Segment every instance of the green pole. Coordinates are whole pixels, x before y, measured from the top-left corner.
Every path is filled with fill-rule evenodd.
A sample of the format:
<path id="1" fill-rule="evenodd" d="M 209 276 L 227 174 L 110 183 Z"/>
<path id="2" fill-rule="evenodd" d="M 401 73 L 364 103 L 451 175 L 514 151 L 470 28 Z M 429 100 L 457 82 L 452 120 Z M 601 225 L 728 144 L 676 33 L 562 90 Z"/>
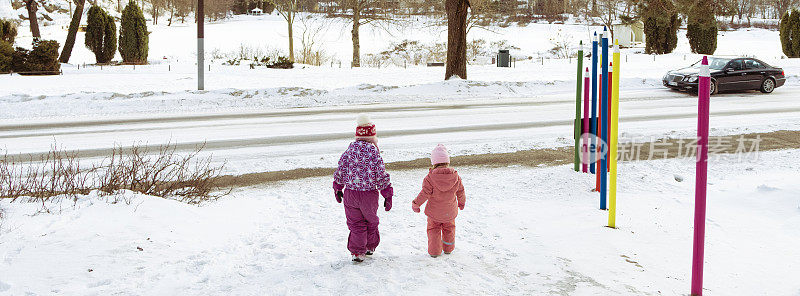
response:
<path id="1" fill-rule="evenodd" d="M 582 41 L 580 41 L 577 59 L 577 72 L 576 95 L 576 113 L 574 125 L 574 138 L 575 142 L 574 151 L 574 169 L 576 172 L 580 172 L 580 141 L 582 128 L 581 109 L 582 79 L 583 61 L 583 48 Z"/>

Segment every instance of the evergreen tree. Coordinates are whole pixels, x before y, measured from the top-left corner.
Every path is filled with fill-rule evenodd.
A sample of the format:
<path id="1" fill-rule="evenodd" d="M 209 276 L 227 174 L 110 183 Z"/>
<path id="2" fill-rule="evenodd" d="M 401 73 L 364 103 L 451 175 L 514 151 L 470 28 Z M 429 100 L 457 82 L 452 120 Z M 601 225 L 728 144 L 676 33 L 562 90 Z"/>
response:
<path id="1" fill-rule="evenodd" d="M 713 0 L 698 0 L 694 5 L 690 11 L 688 18 L 687 34 L 692 52 L 700 54 L 712 55 L 716 50 L 717 44 L 717 26 L 714 11 L 714 4 Z"/>
<path id="2" fill-rule="evenodd" d="M 33 48 L 30 52 L 28 57 L 27 62 L 31 68 L 31 71 L 52 72 L 56 72 L 60 70 L 60 64 L 58 60 L 59 56 L 59 50 L 60 44 L 54 40 L 43 40 L 35 43 Z"/>
<path id="3" fill-rule="evenodd" d="M 130 1 L 122 12 L 119 41 L 119 51 L 124 63 L 133 64 L 146 64 L 149 50 L 149 41 L 146 20 L 141 10 L 138 6 L 135 1 Z"/>
<path id="4" fill-rule="evenodd" d="M 680 23 L 677 10 L 671 0 L 643 0 L 640 5 L 640 16 L 644 24 L 644 33 L 646 36 L 646 53 L 651 54 L 663 54 L 670 53 L 677 47 L 677 33 Z"/>
<path id="5" fill-rule="evenodd" d="M 791 13 L 789 12 L 785 13 L 781 20 L 780 27 L 780 38 L 784 54 L 788 57 L 792 58 L 796 58 L 800 57 L 800 11 L 795 9 Z"/>
<path id="6" fill-rule="evenodd" d="M 12 58 L 14 54 L 14 49 L 11 44 L 5 41 L 0 40 L 0 73 L 7 73 L 12 71 Z"/>
<path id="7" fill-rule="evenodd" d="M 117 45 L 116 26 L 113 18 L 104 10 L 98 6 L 92 6 L 87 13 L 87 24 L 85 40 L 85 46 L 95 54 L 97 64 L 108 63 L 115 55 Z"/>
<path id="8" fill-rule="evenodd" d="M 13 45 L 15 38 L 17 34 L 17 28 L 15 24 L 8 20 L 4 19 L 0 19 L 0 41 L 6 41 L 9 45 Z"/>

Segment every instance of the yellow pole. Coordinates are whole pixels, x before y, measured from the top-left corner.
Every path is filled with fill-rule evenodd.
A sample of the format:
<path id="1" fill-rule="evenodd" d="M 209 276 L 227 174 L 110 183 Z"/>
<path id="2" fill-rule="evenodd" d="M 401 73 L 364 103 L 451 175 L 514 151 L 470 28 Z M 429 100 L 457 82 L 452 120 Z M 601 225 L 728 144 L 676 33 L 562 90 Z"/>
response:
<path id="1" fill-rule="evenodd" d="M 619 109 L 619 84 L 621 76 L 620 67 L 620 53 L 618 40 L 615 40 L 613 55 L 613 72 L 614 74 L 612 84 L 611 115 L 610 119 L 611 123 L 611 128 L 609 133 L 610 147 L 609 155 L 610 167 L 609 210 L 608 227 L 615 228 L 616 209 L 617 177 L 618 173 L 617 168 L 617 157 Z"/>

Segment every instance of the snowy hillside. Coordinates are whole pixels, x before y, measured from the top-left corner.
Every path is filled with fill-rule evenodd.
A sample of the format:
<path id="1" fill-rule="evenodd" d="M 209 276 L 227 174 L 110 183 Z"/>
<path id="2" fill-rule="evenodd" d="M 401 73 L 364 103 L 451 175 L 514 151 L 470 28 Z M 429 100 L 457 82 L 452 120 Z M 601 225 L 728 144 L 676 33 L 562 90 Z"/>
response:
<path id="1" fill-rule="evenodd" d="M 574 136 L 576 59 L 553 55 L 551 38 L 565 38 L 575 45 L 601 27 L 574 24 L 473 28 L 468 41 L 485 40 L 484 53 L 468 66 L 468 79 L 444 80 L 444 68 L 424 65 L 440 57 L 426 56 L 419 65 L 397 60 L 376 66 L 369 57 L 405 40 L 431 47 L 446 41 L 445 28 L 421 18 L 387 30 L 366 26 L 360 33 L 365 67 L 349 68 L 352 47 L 348 25 L 341 20 L 306 14 L 295 25 L 297 38 L 305 29 L 318 30 L 317 45 L 330 59 L 318 66 L 299 64 L 287 71 L 227 62 L 237 56 L 286 54 L 286 22 L 278 15 L 240 16 L 206 24 L 205 90 L 197 90 L 195 23 L 189 17 L 185 23 L 149 25 L 149 65 L 98 66 L 79 32 L 70 63 L 62 65 L 63 75 L 43 76 L 0 75 L 0 155 L 8 155 L 0 165 L 0 190 L 15 184 L 2 172 L 14 171 L 24 178 L 24 168 L 14 161 L 49 157 L 52 149 L 68 150 L 84 169 L 103 165 L 122 145 L 156 149 L 169 142 L 177 159 L 198 152 L 219 174 L 230 195 L 196 205 L 124 190 L 108 196 L 91 187 L 76 197 L 47 202 L 0 198 L 0 295 L 618 295 L 688 295 L 690 285 L 695 179 L 694 147 L 684 146 L 698 135 L 698 95 L 670 90 L 661 84 L 664 73 L 696 63 L 702 56 L 691 54 L 685 32 L 680 30 L 677 50 L 667 55 L 645 55 L 642 48 L 622 49 L 619 100 L 619 142 L 638 156 L 619 162 L 616 229 L 605 227 L 609 212 L 600 210 L 595 176 L 572 171 Z M 777 31 L 744 29 L 719 33 L 717 55 L 757 57 L 785 72 L 787 83 L 768 94 L 752 90 L 715 93 L 710 102 L 709 134 L 715 142 L 709 167 L 704 289 L 707 295 L 800 296 L 800 258 L 797 251 L 800 240 L 800 59 L 783 58 Z M 331 190 L 331 174 L 354 135 L 355 117 L 367 112 L 375 124 L 380 154 L 389 169 L 395 194 L 392 211 L 379 210 L 381 241 L 376 253 L 360 264 L 351 262 L 345 213 Z M 427 254 L 426 217 L 410 208 L 428 171 L 430 151 L 438 143 L 446 144 L 466 188 L 467 204 L 456 220 L 456 252 L 433 259 Z M 41 27 L 44 38 L 64 42 L 69 18 L 65 14 Z M 516 62 L 510 69 L 490 65 L 494 45 L 512 49 Z M 29 45 L 33 37 L 23 22 L 16 45 Z M 30 179 L 46 183 L 50 166 Z M 17 13 L 0 0 L 0 16 Z"/>

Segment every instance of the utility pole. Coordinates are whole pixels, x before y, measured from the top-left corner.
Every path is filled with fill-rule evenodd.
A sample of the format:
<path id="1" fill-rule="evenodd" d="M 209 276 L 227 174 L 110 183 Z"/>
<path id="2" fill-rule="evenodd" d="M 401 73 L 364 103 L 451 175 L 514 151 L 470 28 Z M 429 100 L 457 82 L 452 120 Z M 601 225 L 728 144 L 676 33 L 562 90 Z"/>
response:
<path id="1" fill-rule="evenodd" d="M 198 90 L 204 90 L 204 0 L 198 0 L 198 4 L 196 13 L 197 29 L 197 50 Z"/>

